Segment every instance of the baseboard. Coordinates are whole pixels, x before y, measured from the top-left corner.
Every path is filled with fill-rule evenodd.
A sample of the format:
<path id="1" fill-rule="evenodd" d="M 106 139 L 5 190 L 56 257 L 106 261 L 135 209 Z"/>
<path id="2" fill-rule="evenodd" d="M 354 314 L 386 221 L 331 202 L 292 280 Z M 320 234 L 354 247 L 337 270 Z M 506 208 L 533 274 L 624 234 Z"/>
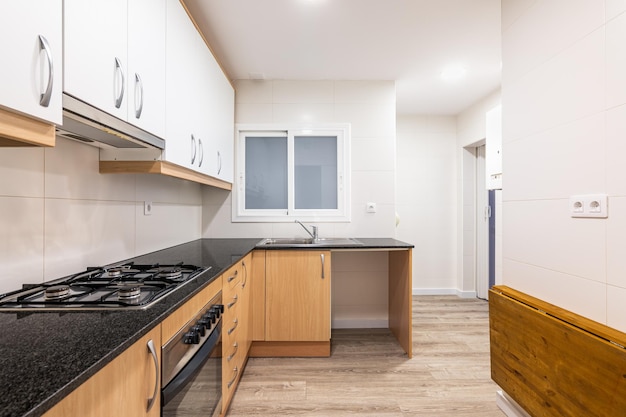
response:
<path id="1" fill-rule="evenodd" d="M 496 393 L 496 403 L 498 406 L 504 413 L 508 417 L 532 417 L 527 413 L 511 398 L 502 390 L 498 390 Z"/>
<path id="2" fill-rule="evenodd" d="M 412 288 L 412 295 L 456 295 L 462 298 L 476 298 L 477 296 L 476 291 L 461 291 L 457 289 L 451 288 Z"/>
<path id="3" fill-rule="evenodd" d="M 388 319 L 378 319 L 356 318 L 349 318 L 345 319 L 333 319 L 331 323 L 332 329 L 360 329 L 389 328 L 389 323 Z"/>

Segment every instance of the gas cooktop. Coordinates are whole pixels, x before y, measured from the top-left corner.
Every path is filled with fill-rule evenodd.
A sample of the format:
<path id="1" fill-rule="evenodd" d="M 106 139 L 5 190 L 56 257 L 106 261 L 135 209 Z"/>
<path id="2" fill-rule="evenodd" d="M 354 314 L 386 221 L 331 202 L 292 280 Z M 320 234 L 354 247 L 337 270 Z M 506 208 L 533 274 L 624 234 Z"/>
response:
<path id="1" fill-rule="evenodd" d="M 146 309 L 210 268 L 187 265 L 181 263 L 173 265 L 143 265 L 128 263 L 109 268 L 103 267 L 89 268 L 85 271 L 65 278 L 41 284 L 24 285 L 23 289 L 0 295 L 0 311 L 49 311 Z"/>

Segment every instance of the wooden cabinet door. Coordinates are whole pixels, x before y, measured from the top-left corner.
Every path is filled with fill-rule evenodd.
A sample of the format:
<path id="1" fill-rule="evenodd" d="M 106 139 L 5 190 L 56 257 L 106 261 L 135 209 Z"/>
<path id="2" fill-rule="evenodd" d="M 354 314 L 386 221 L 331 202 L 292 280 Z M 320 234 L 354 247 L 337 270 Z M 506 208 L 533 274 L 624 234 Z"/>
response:
<path id="1" fill-rule="evenodd" d="M 27 1 L 5 2 L 1 5 L 0 18 L 0 37 L 3 41 L 3 63 L 0 67 L 0 89 L 2 93 L 0 97 L 0 105 L 59 125 L 62 120 L 62 107 L 61 103 L 63 65 L 62 10 L 62 0 L 29 0 Z M 46 93 L 49 93 L 49 101 Z"/>
<path id="2" fill-rule="evenodd" d="M 88 416 L 92 417 L 145 416 L 156 417 L 160 416 L 160 371 L 156 372 L 154 358 L 148 347 L 148 342 L 152 341 L 160 369 L 161 328 L 158 326 L 150 332 L 79 387 L 45 414 L 44 417 L 79 417 Z M 148 400 L 156 395 L 154 404 L 148 412 Z"/>
<path id="3" fill-rule="evenodd" d="M 330 251 L 290 251 L 279 250 L 266 252 L 266 341 L 330 341 L 330 284 L 331 258 Z"/>

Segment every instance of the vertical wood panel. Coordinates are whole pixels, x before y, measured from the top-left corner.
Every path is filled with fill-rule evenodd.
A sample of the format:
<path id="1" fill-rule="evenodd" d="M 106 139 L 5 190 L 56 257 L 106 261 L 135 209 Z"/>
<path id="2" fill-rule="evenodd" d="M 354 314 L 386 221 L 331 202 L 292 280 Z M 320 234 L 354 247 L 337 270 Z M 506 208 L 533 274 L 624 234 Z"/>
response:
<path id="1" fill-rule="evenodd" d="M 412 359 L 412 253 L 412 249 L 398 251 L 389 251 L 389 327 L 408 356 Z"/>

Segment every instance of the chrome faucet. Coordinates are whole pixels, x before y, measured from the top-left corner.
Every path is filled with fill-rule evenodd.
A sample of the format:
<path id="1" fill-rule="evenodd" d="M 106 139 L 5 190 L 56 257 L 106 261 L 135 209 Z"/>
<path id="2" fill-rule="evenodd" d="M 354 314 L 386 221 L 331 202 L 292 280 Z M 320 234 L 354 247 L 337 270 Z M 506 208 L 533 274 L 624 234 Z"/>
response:
<path id="1" fill-rule="evenodd" d="M 296 218 L 295 222 L 301 225 L 304 229 L 312 238 L 315 243 L 318 239 L 318 227 L 313 225 L 311 225 L 312 232 L 302 223 L 298 220 Z"/>

